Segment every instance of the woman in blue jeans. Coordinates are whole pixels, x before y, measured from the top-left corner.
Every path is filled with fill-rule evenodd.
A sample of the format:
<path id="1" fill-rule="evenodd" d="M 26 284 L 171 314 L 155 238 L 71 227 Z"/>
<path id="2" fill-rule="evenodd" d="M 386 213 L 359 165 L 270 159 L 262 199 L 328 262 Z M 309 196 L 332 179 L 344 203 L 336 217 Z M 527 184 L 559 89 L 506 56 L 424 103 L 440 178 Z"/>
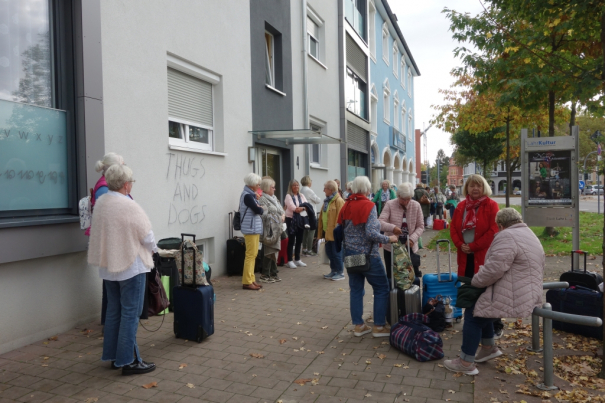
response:
<path id="1" fill-rule="evenodd" d="M 143 306 L 146 274 L 153 268 L 152 252 L 158 251 L 149 219 L 141 207 L 129 196 L 134 182 L 131 169 L 124 165 L 113 165 L 104 172 L 109 192 L 97 201 L 92 222 L 88 258 L 89 264 L 98 268 L 100 277 L 104 280 L 108 302 L 105 322 L 102 361 L 111 361 L 113 370 L 122 368 L 122 375 L 144 374 L 155 370 L 155 364 L 143 362 L 136 341 L 139 317 Z"/>
<path id="2" fill-rule="evenodd" d="M 321 207 L 321 211 L 318 223 L 318 239 L 325 239 L 325 251 L 329 259 L 331 272 L 327 274 L 323 278 L 335 281 L 344 280 L 342 254 L 341 252 L 337 252 L 336 243 L 334 237 L 334 232 L 339 214 L 345 202 L 339 194 L 336 182 L 329 180 L 324 185 L 324 192 L 326 196 Z"/>
<path id="3" fill-rule="evenodd" d="M 371 184 L 368 178 L 364 176 L 355 178 L 351 186 L 352 192 L 341 211 L 338 222 L 344 228 L 344 243 L 345 257 L 356 255 L 365 255 L 370 257 L 369 271 L 361 273 L 349 273 L 350 297 L 350 307 L 352 322 L 355 326 L 354 335 L 359 337 L 371 332 L 374 337 L 389 337 L 390 329 L 386 324 L 386 316 L 389 299 L 389 286 L 385 269 L 378 251 L 379 243 L 397 242 L 397 236 L 393 235 L 389 237 L 381 234 L 375 204 L 367 198 L 371 191 Z M 367 326 L 362 317 L 363 312 L 364 278 L 372 286 L 374 297 L 374 327 Z"/>

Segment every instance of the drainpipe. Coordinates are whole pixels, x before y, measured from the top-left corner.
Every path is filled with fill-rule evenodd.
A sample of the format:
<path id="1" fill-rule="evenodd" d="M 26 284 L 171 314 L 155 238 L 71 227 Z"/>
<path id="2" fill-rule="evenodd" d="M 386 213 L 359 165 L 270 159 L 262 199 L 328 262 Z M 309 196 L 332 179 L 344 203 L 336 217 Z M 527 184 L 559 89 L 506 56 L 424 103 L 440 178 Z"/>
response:
<path id="1" fill-rule="evenodd" d="M 308 106 L 308 89 L 307 80 L 308 76 L 307 61 L 307 18 L 307 0 L 302 0 L 302 11 L 301 15 L 302 37 L 302 74 L 303 98 L 302 102 L 303 106 L 303 129 L 310 129 Z M 305 175 L 310 175 L 310 164 L 309 145 L 304 145 L 304 159 L 305 167 L 304 171 Z"/>

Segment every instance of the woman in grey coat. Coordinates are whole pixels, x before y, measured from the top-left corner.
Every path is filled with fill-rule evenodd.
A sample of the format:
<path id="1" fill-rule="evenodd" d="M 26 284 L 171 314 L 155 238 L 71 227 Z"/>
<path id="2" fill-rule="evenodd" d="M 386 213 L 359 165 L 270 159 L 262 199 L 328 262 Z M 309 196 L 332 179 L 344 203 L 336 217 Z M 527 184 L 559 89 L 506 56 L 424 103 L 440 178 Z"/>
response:
<path id="1" fill-rule="evenodd" d="M 271 243 L 268 238 L 276 232 L 271 230 L 278 228 L 281 236 L 282 230 L 282 224 L 285 219 L 285 213 L 278 199 L 274 194 L 275 190 L 275 182 L 271 177 L 267 176 L 262 179 L 260 187 L 263 192 L 258 202 L 261 207 L 265 208 L 267 213 L 263 217 L 263 236 L 261 236 L 261 241 L 264 246 L 264 252 L 262 270 L 260 281 L 266 283 L 272 283 L 281 281 L 277 273 L 276 255 L 281 250 L 281 237 L 280 235 L 275 242 Z"/>

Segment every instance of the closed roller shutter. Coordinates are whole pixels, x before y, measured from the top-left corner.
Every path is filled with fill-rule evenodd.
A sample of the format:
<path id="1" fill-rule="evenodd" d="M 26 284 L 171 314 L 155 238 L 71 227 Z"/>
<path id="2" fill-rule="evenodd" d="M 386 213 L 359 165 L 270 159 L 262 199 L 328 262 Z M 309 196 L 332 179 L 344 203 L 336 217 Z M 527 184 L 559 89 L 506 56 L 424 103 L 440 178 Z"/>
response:
<path id="1" fill-rule="evenodd" d="M 351 37 L 347 34 L 346 42 L 346 46 L 347 64 L 356 74 L 366 82 L 367 82 L 367 58 L 363 51 L 359 47 Z"/>
<path id="2" fill-rule="evenodd" d="M 349 148 L 362 152 L 367 153 L 368 151 L 368 132 L 362 128 L 350 122 L 347 122 L 347 143 Z"/>
<path id="3" fill-rule="evenodd" d="M 213 126 L 212 91 L 212 84 L 186 74 L 172 68 L 168 68 L 168 102 L 169 116 L 181 119 L 195 123 L 200 123 L 204 125 Z"/>

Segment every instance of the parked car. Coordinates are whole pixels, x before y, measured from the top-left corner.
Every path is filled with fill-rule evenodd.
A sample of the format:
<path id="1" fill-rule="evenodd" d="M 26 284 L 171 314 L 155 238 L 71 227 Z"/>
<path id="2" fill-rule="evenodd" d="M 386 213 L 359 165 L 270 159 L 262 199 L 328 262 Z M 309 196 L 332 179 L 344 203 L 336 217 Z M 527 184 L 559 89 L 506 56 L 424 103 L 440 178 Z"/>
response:
<path id="1" fill-rule="evenodd" d="M 604 193 L 603 185 L 587 185 L 586 187 L 585 185 L 584 194 L 587 195 L 596 195 L 597 193 L 602 194 Z"/>
<path id="2" fill-rule="evenodd" d="M 515 189 L 513 192 L 514 195 L 521 195 L 521 190 L 519 189 Z"/>

